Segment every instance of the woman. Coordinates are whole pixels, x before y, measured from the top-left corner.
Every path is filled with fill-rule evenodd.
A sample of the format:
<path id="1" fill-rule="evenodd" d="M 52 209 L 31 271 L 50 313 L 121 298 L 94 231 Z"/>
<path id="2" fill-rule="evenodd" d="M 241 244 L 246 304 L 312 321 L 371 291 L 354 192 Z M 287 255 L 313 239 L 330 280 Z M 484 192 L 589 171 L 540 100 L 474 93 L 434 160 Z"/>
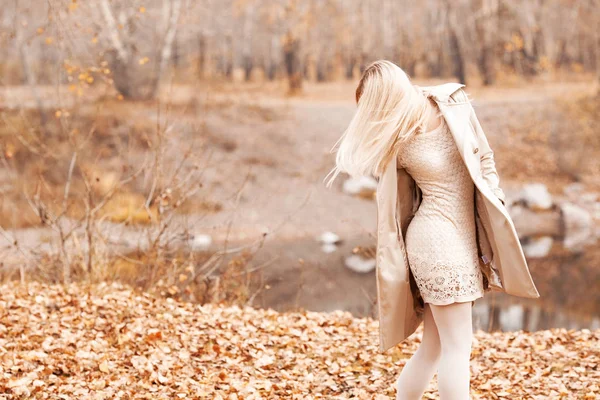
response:
<path id="1" fill-rule="evenodd" d="M 540 296 L 531 278 L 514 226 L 504 206 L 504 196 L 494 164 L 492 151 L 461 84 L 446 84 L 424 89 L 412 84 L 404 71 L 389 61 L 380 60 L 373 63 L 364 72 L 356 91 L 357 112 L 337 144 L 336 166 L 328 186 L 342 170 L 353 176 L 371 175 L 378 179 L 377 201 L 378 209 L 377 284 L 380 327 L 380 350 L 384 351 L 406 338 L 424 321 L 423 339 L 417 351 L 404 367 L 397 382 L 397 399 L 420 399 L 434 374 L 438 371 L 438 387 L 441 399 L 468 399 L 470 375 L 469 363 L 472 343 L 472 304 L 491 289 L 519 296 L 535 298 Z"/>

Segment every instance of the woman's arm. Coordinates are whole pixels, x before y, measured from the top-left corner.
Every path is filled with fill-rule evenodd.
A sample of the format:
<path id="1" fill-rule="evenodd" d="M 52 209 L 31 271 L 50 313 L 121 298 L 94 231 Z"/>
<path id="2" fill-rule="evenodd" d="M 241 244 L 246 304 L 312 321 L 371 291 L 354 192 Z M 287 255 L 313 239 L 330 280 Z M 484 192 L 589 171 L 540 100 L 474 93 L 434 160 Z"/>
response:
<path id="1" fill-rule="evenodd" d="M 482 176 L 496 197 L 505 205 L 505 195 L 499 184 L 500 179 L 495 164 L 494 157 L 494 153 L 490 146 L 486 136 L 477 117 L 474 109 L 467 95 L 463 89 L 459 89 L 452 97 L 458 102 L 465 102 L 469 103 L 470 111 L 470 121 L 478 140 L 481 152 L 480 158 L 481 162 Z"/>
<path id="2" fill-rule="evenodd" d="M 504 205 L 505 203 L 505 195 L 499 184 L 500 179 L 495 164 L 494 157 L 494 153 L 489 144 L 487 138 L 475 113 L 473 106 L 470 104 L 471 110 L 470 120 L 478 137 L 481 149 L 481 160 L 482 176 L 492 191 Z"/>

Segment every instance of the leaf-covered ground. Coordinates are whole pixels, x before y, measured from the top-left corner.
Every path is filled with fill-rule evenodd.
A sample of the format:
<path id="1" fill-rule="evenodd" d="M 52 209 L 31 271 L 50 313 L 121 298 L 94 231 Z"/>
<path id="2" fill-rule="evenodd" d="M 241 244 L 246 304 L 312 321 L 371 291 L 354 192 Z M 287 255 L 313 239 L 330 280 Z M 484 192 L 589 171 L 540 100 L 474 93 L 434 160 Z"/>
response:
<path id="1" fill-rule="evenodd" d="M 394 399 L 394 382 L 407 359 L 416 349 L 421 335 L 421 328 L 404 344 L 382 355 L 377 352 L 377 321 L 370 319 L 355 319 L 348 313 L 280 313 L 270 310 L 210 305 L 202 306 L 157 298 L 117 285 L 79 286 L 15 285 L 0 286 L 0 398 L 67 399 L 343 399 Z M 484 399 L 546 399 L 550 398 L 595 399 L 600 393 L 600 330 L 569 331 L 561 329 L 531 333 L 477 333 L 472 355 L 472 397 Z M 437 398 L 435 377 L 426 395 L 430 399 Z"/>

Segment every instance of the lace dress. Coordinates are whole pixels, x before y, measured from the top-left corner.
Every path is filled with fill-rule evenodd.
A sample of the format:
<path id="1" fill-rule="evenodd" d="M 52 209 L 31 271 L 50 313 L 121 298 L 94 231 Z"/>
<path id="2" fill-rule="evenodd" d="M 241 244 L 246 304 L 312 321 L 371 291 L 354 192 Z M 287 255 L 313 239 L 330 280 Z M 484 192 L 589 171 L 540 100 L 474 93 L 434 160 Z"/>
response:
<path id="1" fill-rule="evenodd" d="M 456 302 L 474 301 L 484 295 L 483 278 L 478 259 L 474 205 L 474 194 L 475 186 L 459 153 L 451 133 L 442 117 L 442 122 L 436 129 L 416 135 L 402 147 L 398 155 L 398 165 L 406 169 L 422 191 L 422 201 L 407 229 L 405 237 L 407 253 L 410 267 L 424 302 L 436 305 L 444 305 Z"/>

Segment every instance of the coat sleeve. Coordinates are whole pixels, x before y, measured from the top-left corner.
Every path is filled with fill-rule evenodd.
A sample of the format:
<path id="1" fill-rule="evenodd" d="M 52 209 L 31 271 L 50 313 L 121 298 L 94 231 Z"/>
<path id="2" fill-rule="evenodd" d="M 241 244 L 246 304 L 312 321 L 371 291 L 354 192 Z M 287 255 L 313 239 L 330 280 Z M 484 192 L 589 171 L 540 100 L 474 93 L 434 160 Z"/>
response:
<path id="1" fill-rule="evenodd" d="M 481 150 L 480 158 L 481 162 L 482 176 L 496 197 L 505 205 L 505 194 L 500 185 L 500 179 L 495 164 L 494 153 L 490 146 L 482 127 L 477 117 L 474 109 L 467 95 L 463 89 L 459 89 L 452 97 L 459 102 L 465 102 L 469 103 L 470 111 L 470 122 L 476 134 Z"/>

